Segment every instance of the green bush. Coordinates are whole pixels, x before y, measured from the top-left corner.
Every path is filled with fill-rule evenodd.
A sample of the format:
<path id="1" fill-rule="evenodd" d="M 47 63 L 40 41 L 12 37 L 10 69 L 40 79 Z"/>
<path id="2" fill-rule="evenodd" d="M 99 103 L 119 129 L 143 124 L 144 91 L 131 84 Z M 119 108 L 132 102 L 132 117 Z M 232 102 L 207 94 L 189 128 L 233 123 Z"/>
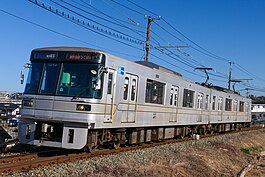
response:
<path id="1" fill-rule="evenodd" d="M 250 147 L 243 147 L 240 149 L 243 153 L 247 154 L 251 154 L 261 152 L 262 151 L 262 147 L 258 146 L 254 146 Z"/>

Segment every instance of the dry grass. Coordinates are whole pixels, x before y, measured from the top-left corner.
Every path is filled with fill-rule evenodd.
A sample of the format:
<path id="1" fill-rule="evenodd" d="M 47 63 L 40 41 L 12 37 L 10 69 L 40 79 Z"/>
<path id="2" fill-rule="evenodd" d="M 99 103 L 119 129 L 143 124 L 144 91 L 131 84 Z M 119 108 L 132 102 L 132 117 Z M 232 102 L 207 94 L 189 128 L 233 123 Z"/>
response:
<path id="1" fill-rule="evenodd" d="M 244 147 L 259 147 L 265 150 L 265 130 L 245 133 L 237 134 L 219 141 L 215 141 L 205 145 L 201 145 L 197 144 L 188 146 L 185 150 L 179 151 L 173 151 L 166 155 L 164 154 L 153 154 L 153 158 L 145 165 L 137 164 L 135 159 L 128 159 L 127 163 L 117 166 L 113 168 L 105 166 L 98 166 L 94 172 L 80 175 L 81 176 L 95 176 L 104 177 L 108 176 L 127 177 L 133 176 L 138 177 L 146 176 L 159 177 L 161 176 L 166 177 L 200 177 L 215 176 L 219 177 L 228 176 L 235 176 L 254 158 L 256 154 L 246 154 L 240 150 Z M 247 176 L 265 176 L 265 159 L 262 160 L 260 165 L 250 172 Z"/>

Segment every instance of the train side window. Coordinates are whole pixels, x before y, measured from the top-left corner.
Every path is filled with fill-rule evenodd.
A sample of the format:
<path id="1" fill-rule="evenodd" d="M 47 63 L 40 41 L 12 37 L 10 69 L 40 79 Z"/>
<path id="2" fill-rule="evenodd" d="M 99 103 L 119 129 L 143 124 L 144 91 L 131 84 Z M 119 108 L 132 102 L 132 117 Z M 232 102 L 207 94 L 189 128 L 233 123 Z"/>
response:
<path id="1" fill-rule="evenodd" d="M 205 110 L 208 110 L 209 100 L 209 95 L 206 95 L 205 104 Z"/>
<path id="2" fill-rule="evenodd" d="M 160 82 L 149 79 L 147 79 L 146 88 L 146 93 L 145 102 L 148 103 L 163 104 L 164 96 L 164 86 L 165 84 Z"/>
<path id="3" fill-rule="evenodd" d="M 218 107 L 217 105 L 218 110 L 223 110 L 223 97 L 218 97 Z"/>
<path id="4" fill-rule="evenodd" d="M 250 107 L 249 109 L 249 103 L 246 102 L 245 107 L 245 112 L 249 112 L 250 110 L 249 111 Z"/>
<path id="5" fill-rule="evenodd" d="M 216 100 L 216 96 L 213 96 L 212 106 L 212 110 L 215 110 Z"/>
<path id="6" fill-rule="evenodd" d="M 176 88 L 175 91 L 174 95 L 175 97 L 174 102 L 174 106 L 177 106 L 178 100 L 178 88 Z"/>
<path id="7" fill-rule="evenodd" d="M 124 94 L 123 99 L 126 100 L 127 100 L 128 96 L 129 86 L 129 78 L 127 77 L 125 77 L 124 88 Z"/>
<path id="8" fill-rule="evenodd" d="M 225 106 L 225 110 L 228 111 L 232 111 L 232 99 L 230 99 L 226 98 Z"/>
<path id="9" fill-rule="evenodd" d="M 170 105 L 173 105 L 173 100 L 174 90 L 175 89 L 171 88 L 170 95 Z"/>
<path id="10" fill-rule="evenodd" d="M 244 103 L 245 102 L 241 101 L 239 103 L 239 112 L 244 112 Z"/>
<path id="11" fill-rule="evenodd" d="M 198 93 L 197 98 L 197 107 L 198 109 L 202 109 L 203 103 L 203 94 L 202 93 Z"/>
<path id="12" fill-rule="evenodd" d="M 184 88 L 183 101 L 183 107 L 187 107 L 192 108 L 194 104 L 194 94 L 195 92 L 191 90 L 185 89 Z"/>
<path id="13" fill-rule="evenodd" d="M 131 88 L 132 86 L 131 91 L 131 101 L 134 101 L 136 96 L 136 87 L 137 89 L 136 84 L 136 79 L 134 79 L 132 80 L 132 84 Z"/>
<path id="14" fill-rule="evenodd" d="M 233 111 L 236 111 L 237 113 L 238 109 L 238 101 L 236 100 L 234 100 L 234 103 L 233 106 L 234 104 Z"/>
<path id="15" fill-rule="evenodd" d="M 108 85 L 107 94 L 112 94 L 112 89 L 113 77 L 113 73 L 109 73 L 108 81 Z"/>

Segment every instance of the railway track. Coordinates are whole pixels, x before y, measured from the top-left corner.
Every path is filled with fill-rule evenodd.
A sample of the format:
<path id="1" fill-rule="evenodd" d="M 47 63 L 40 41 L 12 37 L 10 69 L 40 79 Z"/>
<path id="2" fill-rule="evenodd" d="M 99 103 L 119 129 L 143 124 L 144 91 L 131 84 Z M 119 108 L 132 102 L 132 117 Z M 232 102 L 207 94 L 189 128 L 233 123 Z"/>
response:
<path id="1" fill-rule="evenodd" d="M 66 162 L 83 159 L 87 159 L 93 157 L 106 155 L 115 154 L 122 152 L 130 151 L 140 149 L 148 148 L 162 145 L 166 144 L 182 142 L 189 141 L 194 141 L 194 139 L 192 138 L 186 137 L 182 139 L 172 139 L 159 142 L 155 142 L 139 145 L 124 147 L 117 149 L 113 149 L 95 150 L 94 152 L 90 153 L 75 153 L 46 157 L 42 156 L 41 157 L 39 153 L 33 153 L 29 154 L 19 155 L 4 157 L 0 158 L 0 174 L 13 173 L 11 172 L 20 171 L 26 171 L 36 167 L 45 166 L 53 164 Z M 256 126 L 254 127 L 244 128 L 240 131 L 236 131 L 228 132 L 226 133 L 234 133 L 247 131 L 251 131 L 260 129 L 264 128 L 261 126 Z M 205 138 L 215 136 L 219 136 L 223 134 L 209 134 L 201 137 L 201 138 Z"/>

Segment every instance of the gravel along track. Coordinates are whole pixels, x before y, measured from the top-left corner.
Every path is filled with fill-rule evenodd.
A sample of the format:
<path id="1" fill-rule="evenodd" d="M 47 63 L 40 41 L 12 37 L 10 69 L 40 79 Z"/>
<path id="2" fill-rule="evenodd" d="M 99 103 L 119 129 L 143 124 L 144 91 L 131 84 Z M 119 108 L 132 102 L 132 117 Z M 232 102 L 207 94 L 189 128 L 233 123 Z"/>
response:
<path id="1" fill-rule="evenodd" d="M 86 160 L 79 160 L 71 162 L 51 165 L 43 167 L 36 168 L 29 171 L 19 172 L 11 174 L 3 174 L 6 176 L 49 176 L 98 176 L 103 177 L 108 176 L 118 176 L 122 177 L 127 176 L 179 176 L 203 176 L 235 176 L 256 157 L 258 152 L 251 152 L 249 153 L 243 152 L 242 148 L 248 149 L 246 148 L 259 147 L 255 149 L 265 150 L 265 129 L 245 132 L 241 132 L 202 139 L 196 142 L 186 142 L 170 144 L 140 150 L 136 150 L 128 152 L 124 152 L 117 154 L 91 158 Z M 262 176 L 262 169 L 264 173 L 265 164 L 260 164 L 258 169 L 255 173 L 256 176 Z M 265 162 L 265 160 L 260 162 Z"/>

